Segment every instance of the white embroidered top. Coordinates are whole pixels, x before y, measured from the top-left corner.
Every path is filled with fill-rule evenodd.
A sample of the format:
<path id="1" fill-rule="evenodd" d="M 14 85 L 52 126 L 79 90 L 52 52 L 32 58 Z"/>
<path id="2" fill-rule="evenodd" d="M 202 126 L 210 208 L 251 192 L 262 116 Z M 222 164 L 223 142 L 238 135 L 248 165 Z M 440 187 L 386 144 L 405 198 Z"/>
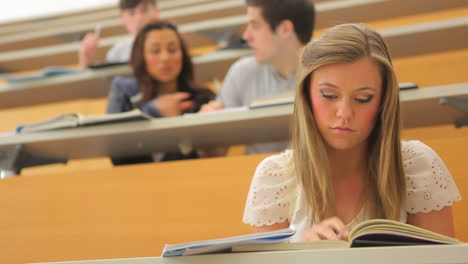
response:
<path id="1" fill-rule="evenodd" d="M 301 241 L 305 230 L 309 227 L 311 223 L 305 196 L 296 179 L 291 150 L 287 150 L 283 153 L 268 157 L 259 164 L 252 180 L 246 203 L 243 219 L 244 223 L 255 226 L 270 225 L 287 221 L 296 227 L 296 234 L 289 240 L 294 241 Z M 435 210 L 439 210 L 446 206 L 451 206 L 454 201 L 461 201 L 461 196 L 455 183 L 449 171 L 441 159 L 431 148 L 419 141 L 404 141 L 402 145 L 402 157 L 407 186 L 406 199 L 402 210 L 400 222 L 407 222 L 407 213 L 429 212 Z M 350 228 L 369 218 L 362 209 L 359 214 L 346 226 Z"/>

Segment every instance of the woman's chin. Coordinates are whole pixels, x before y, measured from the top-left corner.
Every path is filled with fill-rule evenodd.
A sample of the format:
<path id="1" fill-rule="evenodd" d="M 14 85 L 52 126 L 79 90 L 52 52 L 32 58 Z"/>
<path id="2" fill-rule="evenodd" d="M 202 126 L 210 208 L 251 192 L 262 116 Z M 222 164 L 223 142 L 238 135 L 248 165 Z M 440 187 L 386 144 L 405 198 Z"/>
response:
<path id="1" fill-rule="evenodd" d="M 172 74 L 161 74 L 156 77 L 157 76 L 153 76 L 153 78 L 157 80 L 158 82 L 163 83 L 170 83 L 175 81 L 177 77 Z"/>

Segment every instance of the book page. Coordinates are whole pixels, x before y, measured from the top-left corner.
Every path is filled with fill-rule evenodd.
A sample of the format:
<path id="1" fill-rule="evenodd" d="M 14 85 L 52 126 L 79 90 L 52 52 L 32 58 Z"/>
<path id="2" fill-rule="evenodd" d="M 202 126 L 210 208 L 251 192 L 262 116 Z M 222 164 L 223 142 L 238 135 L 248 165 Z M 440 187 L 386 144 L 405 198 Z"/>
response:
<path id="1" fill-rule="evenodd" d="M 374 219 L 372 220 L 364 221 L 353 228 L 350 233 L 350 240 L 355 240 L 360 238 L 364 238 L 369 241 L 374 240 L 384 242 L 386 236 L 389 241 L 397 243 L 399 241 L 404 242 L 405 240 L 417 242 L 411 242 L 423 244 L 425 240 L 428 243 L 433 242 L 437 243 L 452 244 L 460 243 L 460 241 L 450 237 L 446 236 L 421 228 L 411 225 L 391 220 L 381 219 Z M 416 240 L 422 240 L 424 241 L 416 241 Z"/>
<path id="2" fill-rule="evenodd" d="M 36 132 L 53 130 L 65 128 L 77 127 L 79 124 L 80 115 L 75 113 L 69 114 L 63 114 L 52 118 L 48 120 L 42 121 L 26 124 L 21 125 L 16 128 L 16 133 L 29 133 Z"/>

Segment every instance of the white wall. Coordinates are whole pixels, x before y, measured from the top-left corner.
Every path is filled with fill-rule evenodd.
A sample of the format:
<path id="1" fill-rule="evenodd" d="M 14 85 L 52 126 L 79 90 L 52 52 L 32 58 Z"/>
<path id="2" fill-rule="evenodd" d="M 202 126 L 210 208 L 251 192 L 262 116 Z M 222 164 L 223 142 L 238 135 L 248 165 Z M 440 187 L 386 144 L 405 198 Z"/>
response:
<path id="1" fill-rule="evenodd" d="M 1 0 L 0 9 L 0 23 L 12 22 L 21 20 L 45 17 L 53 15 L 62 14 L 101 7 L 116 6 L 118 0 Z"/>

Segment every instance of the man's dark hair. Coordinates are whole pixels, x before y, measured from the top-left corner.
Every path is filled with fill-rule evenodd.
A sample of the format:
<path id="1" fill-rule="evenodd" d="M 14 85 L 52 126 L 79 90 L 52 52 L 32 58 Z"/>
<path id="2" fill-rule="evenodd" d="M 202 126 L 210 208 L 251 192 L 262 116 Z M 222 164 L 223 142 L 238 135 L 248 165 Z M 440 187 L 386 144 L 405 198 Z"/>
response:
<path id="1" fill-rule="evenodd" d="M 143 2 L 149 3 L 156 7 L 156 0 L 120 0 L 119 2 L 119 6 L 120 10 L 122 10 L 134 8 L 138 5 Z"/>
<path id="2" fill-rule="evenodd" d="M 313 34 L 315 23 L 315 8 L 312 0 L 246 0 L 247 6 L 258 7 L 261 9 L 263 17 L 270 26 L 273 32 L 275 31 L 278 25 L 285 20 L 290 20 L 294 26 L 295 32 L 300 42 L 304 44 L 309 42 Z"/>

